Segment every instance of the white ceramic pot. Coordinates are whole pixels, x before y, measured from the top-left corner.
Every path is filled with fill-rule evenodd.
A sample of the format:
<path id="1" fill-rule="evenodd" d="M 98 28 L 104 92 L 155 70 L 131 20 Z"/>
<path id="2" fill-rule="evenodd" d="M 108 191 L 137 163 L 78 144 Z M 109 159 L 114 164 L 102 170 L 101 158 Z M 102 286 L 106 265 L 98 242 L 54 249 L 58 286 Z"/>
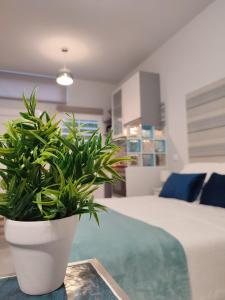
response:
<path id="1" fill-rule="evenodd" d="M 60 287 L 64 280 L 67 265 L 78 220 L 78 216 L 73 216 L 65 218 L 49 221 L 41 221 L 27 222 L 15 221 L 7 219 L 5 225 L 5 236 L 11 248 L 20 289 L 25 293 L 31 295 L 40 295 L 48 293 Z"/>

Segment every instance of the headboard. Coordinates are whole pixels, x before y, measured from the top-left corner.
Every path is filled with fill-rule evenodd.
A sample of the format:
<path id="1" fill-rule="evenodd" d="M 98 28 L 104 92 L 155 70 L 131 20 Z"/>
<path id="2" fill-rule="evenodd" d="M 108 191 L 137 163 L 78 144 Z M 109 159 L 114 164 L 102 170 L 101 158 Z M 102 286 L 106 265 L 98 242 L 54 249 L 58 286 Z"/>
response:
<path id="1" fill-rule="evenodd" d="M 187 95 L 186 100 L 187 122 L 188 135 L 189 159 L 190 162 L 225 162 L 225 79 L 224 79 L 207 86 Z"/>

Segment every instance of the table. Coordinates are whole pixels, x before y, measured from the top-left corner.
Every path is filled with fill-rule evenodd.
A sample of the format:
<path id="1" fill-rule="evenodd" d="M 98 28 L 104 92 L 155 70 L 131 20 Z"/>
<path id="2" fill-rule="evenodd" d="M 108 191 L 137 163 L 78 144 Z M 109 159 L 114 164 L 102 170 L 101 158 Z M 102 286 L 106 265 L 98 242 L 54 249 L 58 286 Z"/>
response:
<path id="1" fill-rule="evenodd" d="M 68 265 L 64 282 L 64 285 L 55 291 L 46 295 L 36 296 L 29 296 L 20 291 L 17 280 L 15 275 L 6 277 L 0 277 L 0 300 L 28 300 L 26 299 L 34 300 L 130 300 L 126 294 L 119 286 L 99 262 L 95 259 L 91 259 L 86 261 L 71 263 Z"/>

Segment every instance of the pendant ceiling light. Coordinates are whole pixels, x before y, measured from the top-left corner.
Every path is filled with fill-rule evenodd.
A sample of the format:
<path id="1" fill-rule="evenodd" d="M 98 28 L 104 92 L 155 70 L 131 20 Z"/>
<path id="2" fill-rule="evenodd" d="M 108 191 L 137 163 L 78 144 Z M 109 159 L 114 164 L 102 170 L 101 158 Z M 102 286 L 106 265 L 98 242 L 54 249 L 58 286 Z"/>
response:
<path id="1" fill-rule="evenodd" d="M 66 68 L 65 60 L 65 56 L 68 52 L 68 48 L 62 48 L 61 50 L 64 55 L 64 67 L 61 69 L 59 71 L 57 75 L 56 81 L 59 85 L 68 86 L 72 84 L 73 84 L 73 76 L 70 70 Z"/>

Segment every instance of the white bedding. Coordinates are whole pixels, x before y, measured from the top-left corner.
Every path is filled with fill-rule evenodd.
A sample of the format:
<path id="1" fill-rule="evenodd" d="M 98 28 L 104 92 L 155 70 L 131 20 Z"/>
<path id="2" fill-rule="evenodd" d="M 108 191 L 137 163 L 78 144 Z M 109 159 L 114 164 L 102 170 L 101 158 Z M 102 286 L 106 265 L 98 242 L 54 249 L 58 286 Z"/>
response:
<path id="1" fill-rule="evenodd" d="M 160 198 L 156 196 L 143 196 L 139 197 L 120 198 L 102 199 L 97 201 L 112 209 L 127 216 L 143 221 L 146 223 L 160 227 L 164 229 L 178 239 L 182 244 L 186 254 L 187 260 L 193 300 L 225 300 L 225 209 L 214 207 L 189 203 L 180 200 Z"/>

